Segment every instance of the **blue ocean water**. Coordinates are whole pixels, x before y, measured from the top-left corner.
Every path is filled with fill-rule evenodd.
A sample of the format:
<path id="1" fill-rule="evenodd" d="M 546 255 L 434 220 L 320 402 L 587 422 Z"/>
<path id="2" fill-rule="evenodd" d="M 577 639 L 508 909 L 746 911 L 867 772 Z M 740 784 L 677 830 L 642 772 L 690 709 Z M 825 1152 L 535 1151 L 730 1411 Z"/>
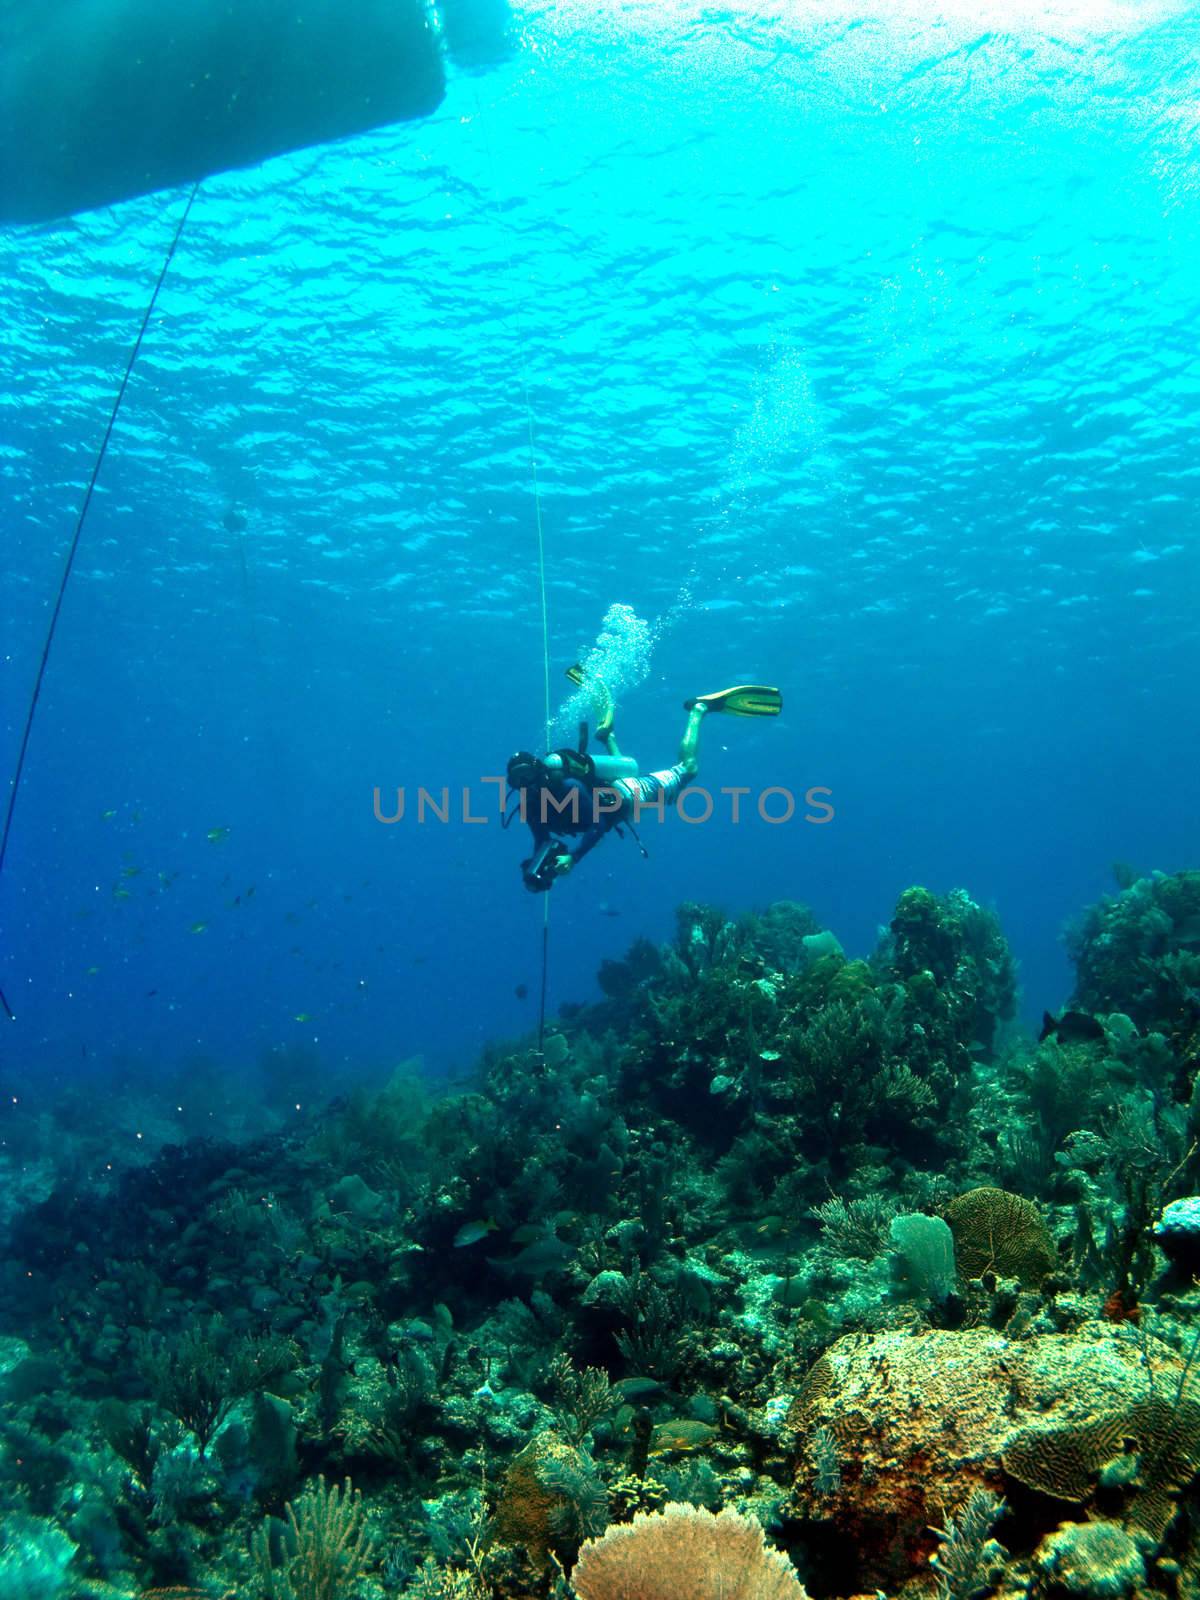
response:
<path id="1" fill-rule="evenodd" d="M 555 5 L 519 10 L 512 59 L 484 74 L 455 76 L 436 116 L 203 182 L 146 338 L 88 520 L 45 683 L 1 890 L 7 1060 L 57 1082 L 111 1061 L 144 1071 L 252 1066 L 267 1051 L 315 1057 L 332 1085 L 414 1055 L 448 1069 L 534 1024 L 544 905 L 520 886 L 521 840 L 497 823 L 376 822 L 371 792 L 472 787 L 483 813 L 510 751 L 544 740 L 538 513 L 555 710 L 570 692 L 561 670 L 595 643 L 614 604 L 648 625 L 648 656 L 619 703 L 618 732 L 646 769 L 673 761 L 686 696 L 744 680 L 783 686 L 779 722 L 712 721 L 703 731 L 701 782 L 830 792 L 832 823 L 733 821 L 645 823 L 647 851 L 610 837 L 551 895 L 550 1006 L 593 995 L 596 967 L 640 936 L 665 937 L 684 898 L 739 910 L 782 898 L 806 901 L 852 952 L 865 954 L 905 886 L 962 887 L 997 911 L 1021 964 L 1027 1017 L 1068 997 L 1061 924 L 1111 886 L 1113 861 L 1171 870 L 1195 862 L 1196 471 L 1199 15 L 1187 5 L 997 4 L 988 7 Z M 177 191 L 0 238 L 2 315 L 3 771 L 10 771 L 67 543 L 130 343 L 186 197 Z"/>

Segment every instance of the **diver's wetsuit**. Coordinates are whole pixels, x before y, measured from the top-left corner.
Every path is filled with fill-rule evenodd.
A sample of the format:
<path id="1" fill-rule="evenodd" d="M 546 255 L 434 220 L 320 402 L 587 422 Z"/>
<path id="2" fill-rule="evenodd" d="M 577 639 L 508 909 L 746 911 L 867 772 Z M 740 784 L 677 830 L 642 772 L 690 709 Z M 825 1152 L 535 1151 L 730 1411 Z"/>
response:
<path id="1" fill-rule="evenodd" d="M 672 766 L 632 778 L 614 778 L 612 782 L 589 782 L 581 778 L 556 778 L 545 787 L 552 800 L 532 793 L 525 805 L 525 819 L 533 836 L 533 854 L 521 865 L 526 888 L 545 888 L 538 876 L 543 863 L 557 855 L 570 856 L 573 867 L 615 827 L 632 827 L 645 806 L 671 806 L 697 773 L 695 755 L 687 755 Z M 566 846 L 566 838 L 574 838 L 574 845 Z M 547 813 L 542 819 L 542 805 Z"/>
<path id="2" fill-rule="evenodd" d="M 698 771 L 696 750 L 699 728 L 708 706 L 697 701 L 689 707 L 689 717 L 675 766 L 643 775 L 632 772 L 606 780 L 603 776 L 581 777 L 556 772 L 538 788 L 527 793 L 520 814 L 533 832 L 533 853 L 522 865 L 522 875 L 527 889 L 547 890 L 556 875 L 552 865 L 557 855 L 566 855 L 572 868 L 611 830 L 636 823 L 643 808 L 671 805 Z M 622 761 L 613 733 L 610 710 L 596 733 L 608 756 Z"/>
<path id="3" fill-rule="evenodd" d="M 598 720 L 596 735 L 606 754 L 598 760 L 587 755 L 587 723 L 580 724 L 580 748 L 556 751 L 540 759 L 528 751 L 519 751 L 508 761 L 507 780 L 522 797 L 518 811 L 505 810 L 505 826 L 518 815 L 532 828 L 534 853 L 520 864 L 525 886 L 536 893 L 549 890 L 558 876 L 569 871 L 610 831 L 636 823 L 644 806 L 653 806 L 661 818 L 666 804 L 674 803 L 698 774 L 697 743 L 702 721 L 712 710 L 742 717 L 778 716 L 783 699 L 777 686 L 742 684 L 684 701 L 689 714 L 675 766 L 641 776 L 632 757 L 622 757 L 613 735 L 613 699 L 601 679 L 594 679 Z M 576 665 L 566 674 L 577 686 L 586 682 L 585 669 Z"/>
<path id="4" fill-rule="evenodd" d="M 576 842 L 562 850 L 576 864 L 613 828 L 634 823 L 641 809 L 673 803 L 694 772 L 694 767 L 682 761 L 671 768 L 636 777 L 615 779 L 611 784 L 594 785 L 572 776 L 554 780 L 547 788 L 554 801 L 546 803 L 544 821 L 540 794 L 528 800 L 526 819 L 533 835 L 532 863 L 537 863 L 547 842 L 572 837 Z"/>

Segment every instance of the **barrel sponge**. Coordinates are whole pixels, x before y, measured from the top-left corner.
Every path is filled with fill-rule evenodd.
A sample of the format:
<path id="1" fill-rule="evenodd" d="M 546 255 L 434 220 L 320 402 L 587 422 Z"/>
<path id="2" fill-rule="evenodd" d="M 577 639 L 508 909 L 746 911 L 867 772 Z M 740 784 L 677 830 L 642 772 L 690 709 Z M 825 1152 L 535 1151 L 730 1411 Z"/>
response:
<path id="1" fill-rule="evenodd" d="M 690 1600 L 808 1600 L 788 1557 L 766 1546 L 761 1524 L 728 1508 L 717 1514 L 685 1504 L 669 1503 L 661 1513 L 638 1513 L 631 1524 L 612 1525 L 602 1538 L 585 1543 L 571 1579 L 580 1600 L 676 1600 L 683 1594 Z"/>

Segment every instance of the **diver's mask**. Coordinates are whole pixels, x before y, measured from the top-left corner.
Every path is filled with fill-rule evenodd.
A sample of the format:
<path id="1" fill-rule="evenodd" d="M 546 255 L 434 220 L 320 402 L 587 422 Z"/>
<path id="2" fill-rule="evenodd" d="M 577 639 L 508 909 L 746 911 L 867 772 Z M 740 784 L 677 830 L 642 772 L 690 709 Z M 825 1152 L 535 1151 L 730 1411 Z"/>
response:
<path id="1" fill-rule="evenodd" d="M 550 773 L 545 763 L 530 752 L 518 751 L 508 761 L 506 771 L 506 781 L 509 788 L 522 791 L 543 786 L 549 781 Z"/>

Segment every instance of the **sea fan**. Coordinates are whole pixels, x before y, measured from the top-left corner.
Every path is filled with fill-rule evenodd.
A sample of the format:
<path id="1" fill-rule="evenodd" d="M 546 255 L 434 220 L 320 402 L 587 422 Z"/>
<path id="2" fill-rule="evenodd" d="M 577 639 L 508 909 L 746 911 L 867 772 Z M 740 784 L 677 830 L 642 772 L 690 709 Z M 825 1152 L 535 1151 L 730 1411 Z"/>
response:
<path id="1" fill-rule="evenodd" d="M 571 1578 L 580 1600 L 676 1600 L 683 1593 L 691 1600 L 808 1600 L 787 1557 L 765 1545 L 762 1527 L 728 1507 L 717 1515 L 695 1507 L 671 1503 L 659 1514 L 637 1514 L 631 1524 L 611 1526 L 602 1539 L 585 1544 Z"/>

